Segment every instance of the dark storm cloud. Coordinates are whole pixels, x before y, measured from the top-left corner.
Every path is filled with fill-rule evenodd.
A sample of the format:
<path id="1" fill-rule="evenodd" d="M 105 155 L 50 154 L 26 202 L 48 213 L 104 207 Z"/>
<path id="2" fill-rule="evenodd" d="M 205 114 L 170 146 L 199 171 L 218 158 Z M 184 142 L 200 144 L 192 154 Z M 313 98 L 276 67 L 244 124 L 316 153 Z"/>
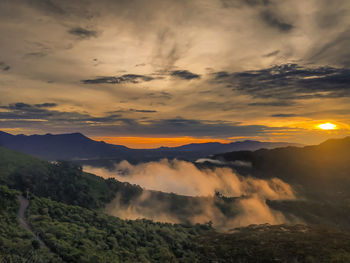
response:
<path id="1" fill-rule="evenodd" d="M 200 75 L 193 73 L 187 70 L 175 70 L 170 73 L 171 76 L 187 80 L 198 79 L 200 78 Z"/>
<path id="2" fill-rule="evenodd" d="M 295 114 L 274 114 L 269 116 L 274 117 L 286 118 L 299 116 Z"/>
<path id="3" fill-rule="evenodd" d="M 94 30 L 90 30 L 80 27 L 74 27 L 76 28 L 71 28 L 68 32 L 73 35 L 81 39 L 86 39 L 99 36 L 98 35 L 98 32 Z"/>
<path id="4" fill-rule="evenodd" d="M 125 74 L 123 75 L 118 77 L 112 76 L 100 77 L 93 79 L 82 80 L 80 81 L 84 84 L 112 84 L 129 83 L 133 83 L 135 84 L 141 82 L 147 82 L 152 80 L 155 78 L 145 75 L 129 74 Z"/>
<path id="5" fill-rule="evenodd" d="M 268 11 L 263 11 L 260 15 L 261 19 L 269 26 L 279 30 L 281 32 L 288 32 L 292 30 L 293 29 L 293 25 L 283 20 L 283 18 L 279 17 L 279 15 L 267 10 Z"/>
<path id="6" fill-rule="evenodd" d="M 282 65 L 260 70 L 240 72 L 236 73 L 220 72 L 214 73 L 214 80 L 218 83 L 225 84 L 237 91 L 250 95 L 255 98 L 274 99 L 286 102 L 300 99 L 323 98 L 331 98 L 350 97 L 350 70 L 345 68 L 322 67 L 314 68 L 308 68 L 300 66 L 296 64 L 285 64 Z"/>

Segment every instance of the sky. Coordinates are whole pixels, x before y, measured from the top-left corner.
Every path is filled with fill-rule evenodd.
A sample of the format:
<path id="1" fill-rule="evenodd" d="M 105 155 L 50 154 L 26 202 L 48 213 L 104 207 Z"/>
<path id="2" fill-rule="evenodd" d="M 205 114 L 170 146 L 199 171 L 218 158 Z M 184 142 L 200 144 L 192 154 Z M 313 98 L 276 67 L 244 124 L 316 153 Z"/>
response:
<path id="1" fill-rule="evenodd" d="M 284 141 L 314 144 L 329 138 L 350 136 L 350 0 L 146 0 L 1 0 L 0 5 L 0 130 L 16 134 L 35 134 L 80 132 L 95 139 L 136 148 L 179 145 L 192 142 L 218 141 L 223 142 L 249 139 L 267 141 Z M 321 130 L 316 126 L 327 121 L 338 126 L 335 130 Z"/>

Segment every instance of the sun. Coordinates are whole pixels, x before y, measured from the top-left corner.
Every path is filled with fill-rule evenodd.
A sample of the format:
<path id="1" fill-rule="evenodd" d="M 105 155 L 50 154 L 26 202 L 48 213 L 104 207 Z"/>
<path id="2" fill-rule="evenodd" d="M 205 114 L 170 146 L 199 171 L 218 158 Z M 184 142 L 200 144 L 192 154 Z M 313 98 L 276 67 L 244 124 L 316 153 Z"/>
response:
<path id="1" fill-rule="evenodd" d="M 318 125 L 317 127 L 323 130 L 333 130 L 337 128 L 338 127 L 334 124 L 327 122 L 328 123 L 323 123 Z"/>

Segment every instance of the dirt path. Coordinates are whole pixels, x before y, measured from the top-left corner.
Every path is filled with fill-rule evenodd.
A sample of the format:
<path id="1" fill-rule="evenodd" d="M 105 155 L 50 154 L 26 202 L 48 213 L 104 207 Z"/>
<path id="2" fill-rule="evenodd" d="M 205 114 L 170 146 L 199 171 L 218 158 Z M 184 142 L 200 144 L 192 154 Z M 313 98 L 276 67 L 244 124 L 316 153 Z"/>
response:
<path id="1" fill-rule="evenodd" d="M 41 247 L 48 248 L 45 243 L 41 240 L 39 236 L 36 235 L 27 222 L 25 218 L 25 213 L 27 208 L 29 204 L 29 201 L 25 198 L 22 196 L 18 196 L 19 204 L 20 202 L 20 207 L 18 213 L 18 218 L 22 227 L 30 231 L 33 235 L 36 241 L 37 240 L 39 242 Z"/>

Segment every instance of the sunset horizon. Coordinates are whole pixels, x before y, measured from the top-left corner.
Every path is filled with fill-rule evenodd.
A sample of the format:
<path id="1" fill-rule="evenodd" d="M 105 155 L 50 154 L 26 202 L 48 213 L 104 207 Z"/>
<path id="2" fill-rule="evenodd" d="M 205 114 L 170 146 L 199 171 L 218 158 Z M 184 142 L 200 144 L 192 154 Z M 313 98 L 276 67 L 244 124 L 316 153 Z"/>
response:
<path id="1" fill-rule="evenodd" d="M 323 2 L 311 1 L 228 0 L 175 2 L 153 0 L 147 4 L 142 1 L 131 2 L 107 0 L 83 2 L 34 0 L 29 2 L 13 1 L 1 2 L 1 44 L 4 51 L 0 59 L 0 89 L 2 95 L 0 101 L 0 130 L 17 134 L 35 134 L 80 132 L 91 138 L 103 138 L 110 143 L 118 138 L 127 145 L 139 148 L 147 144 L 151 147 L 176 145 L 188 142 L 217 141 L 230 141 L 234 138 L 240 138 L 267 141 L 286 141 L 307 144 L 316 144 L 333 137 L 340 138 L 350 135 L 349 116 L 350 109 L 348 44 L 349 20 L 345 14 L 349 7 L 345 1 L 331 7 Z M 336 124 L 336 129 L 321 129 L 317 126 L 324 123 Z"/>
<path id="2" fill-rule="evenodd" d="M 350 263 L 350 0 L 14 0 L 0 0 L 0 263 L 28 262 L 43 263 L 248 263 Z"/>

